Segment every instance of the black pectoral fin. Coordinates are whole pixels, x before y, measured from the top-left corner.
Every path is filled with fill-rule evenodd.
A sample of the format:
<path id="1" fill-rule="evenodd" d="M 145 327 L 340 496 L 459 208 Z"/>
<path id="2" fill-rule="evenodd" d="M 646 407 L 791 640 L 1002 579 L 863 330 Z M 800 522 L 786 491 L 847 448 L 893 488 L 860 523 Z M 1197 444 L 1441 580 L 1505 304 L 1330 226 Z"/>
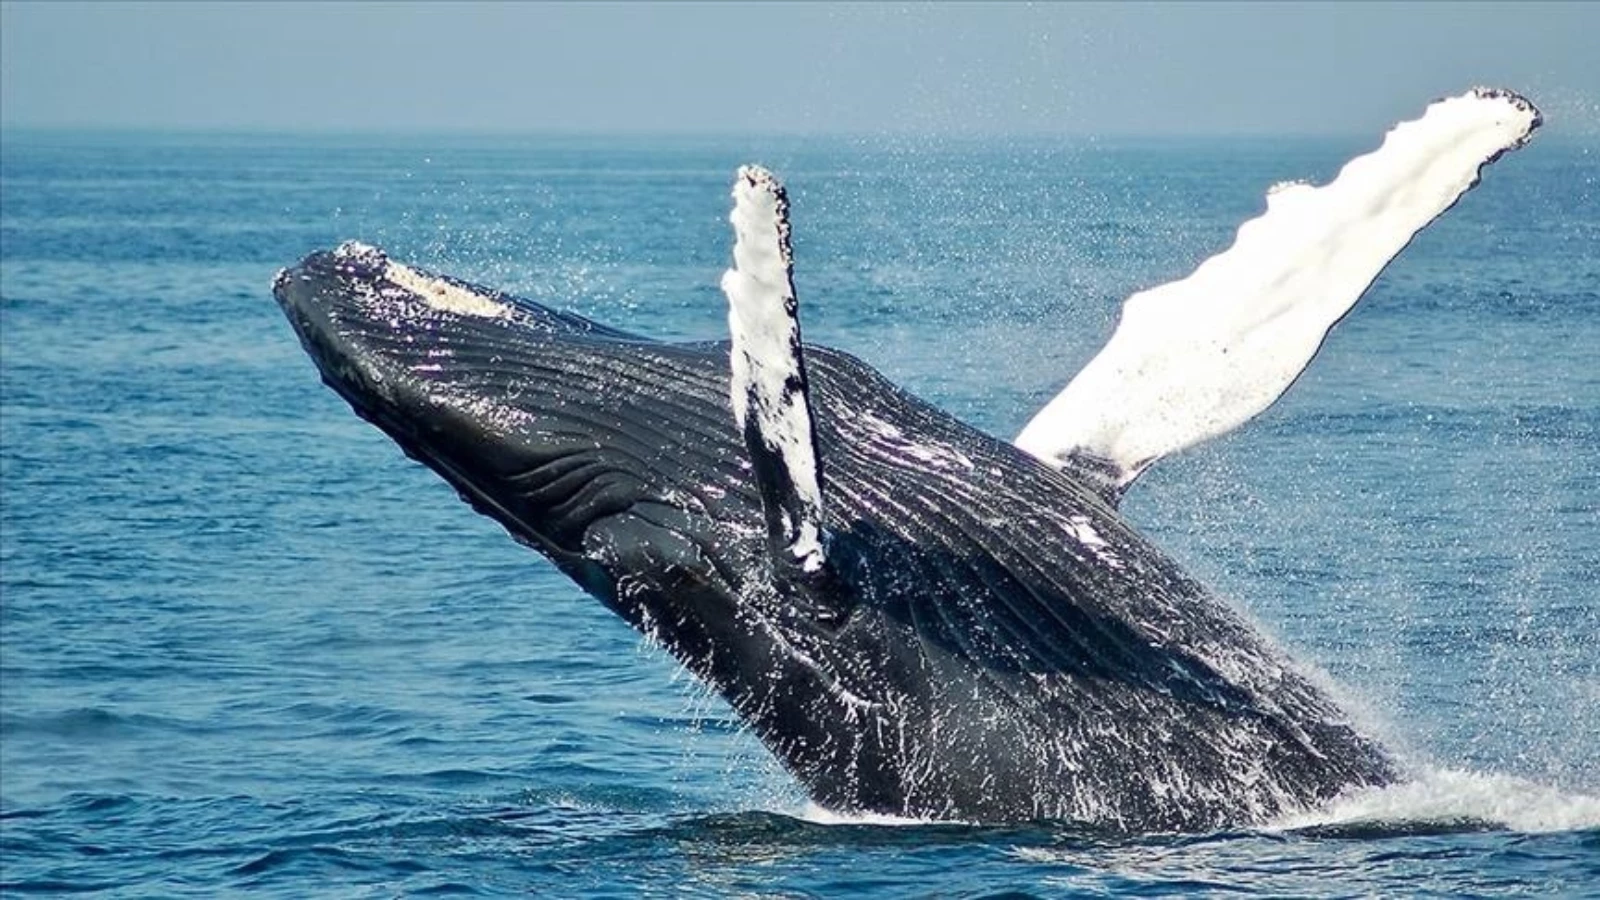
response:
<path id="1" fill-rule="evenodd" d="M 734 266 L 725 273 L 721 285 L 728 298 L 731 337 L 731 403 L 749 455 L 763 503 L 772 554 L 781 565 L 797 567 L 803 573 L 819 573 L 827 564 L 826 537 L 823 526 L 822 471 L 815 440 L 792 275 L 787 199 L 784 189 L 770 173 L 755 167 L 741 168 L 732 190 L 735 203 L 730 219 L 735 229 Z"/>

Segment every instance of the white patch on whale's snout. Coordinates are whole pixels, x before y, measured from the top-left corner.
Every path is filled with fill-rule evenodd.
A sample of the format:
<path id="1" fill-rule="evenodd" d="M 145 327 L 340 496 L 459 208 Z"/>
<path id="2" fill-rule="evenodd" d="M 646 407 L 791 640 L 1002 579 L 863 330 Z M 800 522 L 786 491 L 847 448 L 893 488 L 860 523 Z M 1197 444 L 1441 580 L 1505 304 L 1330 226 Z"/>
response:
<path id="1" fill-rule="evenodd" d="M 333 252 L 336 259 L 367 265 L 375 269 L 381 266 L 383 279 L 417 297 L 433 309 L 454 314 L 487 318 L 510 318 L 513 314 L 513 306 L 389 259 L 381 249 L 356 241 L 346 241 Z"/>
<path id="2" fill-rule="evenodd" d="M 415 294 L 430 306 L 443 312 L 487 318 L 510 318 L 514 309 L 509 305 L 398 263 L 390 261 L 385 271 L 385 277 L 394 284 Z"/>

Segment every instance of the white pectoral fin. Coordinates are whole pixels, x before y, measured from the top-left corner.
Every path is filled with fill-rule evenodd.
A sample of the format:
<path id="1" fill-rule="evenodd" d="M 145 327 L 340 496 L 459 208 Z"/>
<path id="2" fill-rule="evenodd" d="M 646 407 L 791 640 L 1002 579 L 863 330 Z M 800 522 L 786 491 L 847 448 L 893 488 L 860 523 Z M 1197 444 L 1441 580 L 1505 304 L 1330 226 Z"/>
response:
<path id="1" fill-rule="evenodd" d="M 806 572 L 818 572 L 826 562 L 822 525 L 821 473 L 816 448 L 793 284 L 787 197 L 779 181 L 764 169 L 747 165 L 739 170 L 733 189 L 734 208 L 729 218 L 735 229 L 734 266 L 723 275 L 721 286 L 728 299 L 731 339 L 731 401 L 736 423 L 743 435 L 761 495 L 773 552 Z"/>
<path id="2" fill-rule="evenodd" d="M 1423 228 L 1477 183 L 1481 168 L 1524 144 L 1542 121 L 1535 106 L 1512 92 L 1481 88 L 1431 104 L 1420 118 L 1396 125 L 1377 150 L 1349 161 L 1330 185 L 1317 187 L 1301 183 L 1278 185 L 1268 192 L 1266 212 L 1242 225 L 1231 248 L 1205 261 L 1187 278 L 1135 294 L 1127 300 L 1113 337 L 1074 379 L 1026 425 L 1015 441 L 1017 447 L 1054 466 L 1097 475 L 1113 501 L 1151 462 L 1233 429 L 1262 412 L 1284 393 L 1314 357 L 1329 329 L 1348 312 L 1386 265 Z"/>

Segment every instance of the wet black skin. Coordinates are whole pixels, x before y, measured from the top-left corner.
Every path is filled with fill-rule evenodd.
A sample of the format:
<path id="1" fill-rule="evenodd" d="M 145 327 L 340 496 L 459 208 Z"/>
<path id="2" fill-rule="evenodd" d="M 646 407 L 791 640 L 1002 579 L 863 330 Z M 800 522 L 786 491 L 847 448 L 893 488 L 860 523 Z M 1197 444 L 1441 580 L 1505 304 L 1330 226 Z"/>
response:
<path id="1" fill-rule="evenodd" d="M 649 634 L 722 695 L 819 804 L 834 810 L 985 822 L 1066 819 L 1130 831 L 1213 829 L 1258 821 L 1397 777 L 1393 761 L 1281 652 L 1143 539 L 1095 491 L 1094 480 L 1057 472 L 900 390 L 848 354 L 807 346 L 806 359 L 822 474 L 830 566 L 807 574 L 769 551 L 762 497 L 730 404 L 727 344 L 670 344 L 646 340 L 484 289 L 461 285 L 516 310 L 494 318 L 443 311 L 386 278 L 381 253 L 316 253 L 279 277 L 273 291 L 325 382 L 410 454 L 449 481 L 471 505 L 537 551 L 634 627 Z"/>

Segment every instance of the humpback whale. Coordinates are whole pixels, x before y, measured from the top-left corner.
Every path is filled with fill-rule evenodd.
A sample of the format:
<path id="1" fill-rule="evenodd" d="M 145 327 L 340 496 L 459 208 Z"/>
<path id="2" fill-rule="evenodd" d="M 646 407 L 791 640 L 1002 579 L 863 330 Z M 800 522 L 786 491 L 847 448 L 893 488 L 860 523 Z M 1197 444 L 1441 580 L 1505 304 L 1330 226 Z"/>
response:
<path id="1" fill-rule="evenodd" d="M 1110 343 L 1012 443 L 970 427 L 896 386 L 853 355 L 802 341 L 786 192 L 770 172 L 745 166 L 733 180 L 733 261 L 721 284 L 728 301 L 728 341 L 661 342 L 392 259 L 381 249 L 353 242 L 312 254 L 275 278 L 273 293 L 326 384 L 412 456 L 718 692 L 819 805 L 834 811 L 982 822 L 1060 819 L 1131 831 L 1197 831 L 1259 822 L 1403 777 L 1403 765 L 1280 648 L 1144 538 L 1116 510 L 1124 490 L 1157 459 L 1243 423 L 1288 389 L 1334 324 L 1413 235 L 1475 184 L 1482 166 L 1527 140 L 1540 121 L 1534 106 L 1511 92 L 1482 89 L 1435 103 L 1324 187 L 1281 186 L 1231 247 L 1183 281 L 1131 297 Z"/>

